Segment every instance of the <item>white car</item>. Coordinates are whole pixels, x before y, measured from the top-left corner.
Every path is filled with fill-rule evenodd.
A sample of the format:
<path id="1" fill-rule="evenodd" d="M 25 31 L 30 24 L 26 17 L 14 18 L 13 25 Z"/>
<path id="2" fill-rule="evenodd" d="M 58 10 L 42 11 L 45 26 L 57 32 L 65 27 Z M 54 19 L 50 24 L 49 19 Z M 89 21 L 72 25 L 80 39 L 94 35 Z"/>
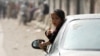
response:
<path id="1" fill-rule="evenodd" d="M 47 52 L 46 56 L 100 56 L 100 14 L 85 14 L 81 15 L 74 15 L 65 17 L 68 19 L 66 21 L 60 30 L 54 42 L 51 47 L 50 47 L 48 52 Z M 34 43 L 32 43 L 32 44 L 35 48 Z"/>

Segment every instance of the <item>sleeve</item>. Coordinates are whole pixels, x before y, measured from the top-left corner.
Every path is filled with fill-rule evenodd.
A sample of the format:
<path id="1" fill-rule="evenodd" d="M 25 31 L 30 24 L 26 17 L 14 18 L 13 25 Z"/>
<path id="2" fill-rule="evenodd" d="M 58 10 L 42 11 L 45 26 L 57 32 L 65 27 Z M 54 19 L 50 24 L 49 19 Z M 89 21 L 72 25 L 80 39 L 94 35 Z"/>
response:
<path id="1" fill-rule="evenodd" d="M 48 31 L 45 31 L 45 32 L 46 37 L 50 40 L 52 36 L 52 34 L 48 35 L 46 33 Z"/>
<path id="2" fill-rule="evenodd" d="M 46 34 L 47 30 L 45 33 L 45 34 L 49 40 L 50 43 L 53 43 L 57 35 L 58 31 L 54 31 L 52 34 L 48 35 Z"/>
<path id="3" fill-rule="evenodd" d="M 51 36 L 50 37 L 49 41 L 51 42 L 49 43 L 53 43 L 57 35 L 57 32 L 53 32 Z"/>

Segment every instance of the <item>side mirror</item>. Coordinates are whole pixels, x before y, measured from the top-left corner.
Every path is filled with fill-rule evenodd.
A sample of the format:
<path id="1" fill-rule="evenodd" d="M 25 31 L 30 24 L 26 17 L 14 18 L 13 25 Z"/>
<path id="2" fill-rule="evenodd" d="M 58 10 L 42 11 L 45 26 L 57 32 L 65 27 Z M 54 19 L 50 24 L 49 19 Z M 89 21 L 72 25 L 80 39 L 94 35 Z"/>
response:
<path id="1" fill-rule="evenodd" d="M 34 40 L 31 45 L 33 45 L 31 46 L 35 49 L 40 49 L 39 45 L 41 42 L 45 42 L 45 40 L 41 39 L 36 39 L 38 40 Z"/>

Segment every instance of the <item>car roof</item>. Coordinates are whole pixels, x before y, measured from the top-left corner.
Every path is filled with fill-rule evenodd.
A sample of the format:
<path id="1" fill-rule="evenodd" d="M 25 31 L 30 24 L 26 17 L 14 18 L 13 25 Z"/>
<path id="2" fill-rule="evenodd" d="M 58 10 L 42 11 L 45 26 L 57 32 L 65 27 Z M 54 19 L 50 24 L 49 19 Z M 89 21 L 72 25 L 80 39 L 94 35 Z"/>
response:
<path id="1" fill-rule="evenodd" d="M 66 16 L 67 21 L 71 21 L 77 19 L 81 19 L 79 20 L 84 19 L 88 19 L 86 18 L 91 19 L 95 18 L 94 19 L 96 18 L 100 18 L 100 14 L 81 14 L 77 15 L 72 15 Z"/>

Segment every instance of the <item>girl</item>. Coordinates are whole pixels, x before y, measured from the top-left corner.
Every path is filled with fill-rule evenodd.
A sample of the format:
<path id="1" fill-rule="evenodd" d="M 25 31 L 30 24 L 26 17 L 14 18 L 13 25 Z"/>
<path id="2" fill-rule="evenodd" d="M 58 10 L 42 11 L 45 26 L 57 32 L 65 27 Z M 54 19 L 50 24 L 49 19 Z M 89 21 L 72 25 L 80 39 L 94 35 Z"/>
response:
<path id="1" fill-rule="evenodd" d="M 61 9 L 57 9 L 52 13 L 51 14 L 52 22 L 53 24 L 56 28 L 52 33 L 50 29 L 45 32 L 45 34 L 49 40 L 48 42 L 42 43 L 38 46 L 42 49 L 46 47 L 48 45 L 53 44 L 54 41 L 61 27 L 65 21 L 65 15 L 64 11 L 61 10 Z"/>

